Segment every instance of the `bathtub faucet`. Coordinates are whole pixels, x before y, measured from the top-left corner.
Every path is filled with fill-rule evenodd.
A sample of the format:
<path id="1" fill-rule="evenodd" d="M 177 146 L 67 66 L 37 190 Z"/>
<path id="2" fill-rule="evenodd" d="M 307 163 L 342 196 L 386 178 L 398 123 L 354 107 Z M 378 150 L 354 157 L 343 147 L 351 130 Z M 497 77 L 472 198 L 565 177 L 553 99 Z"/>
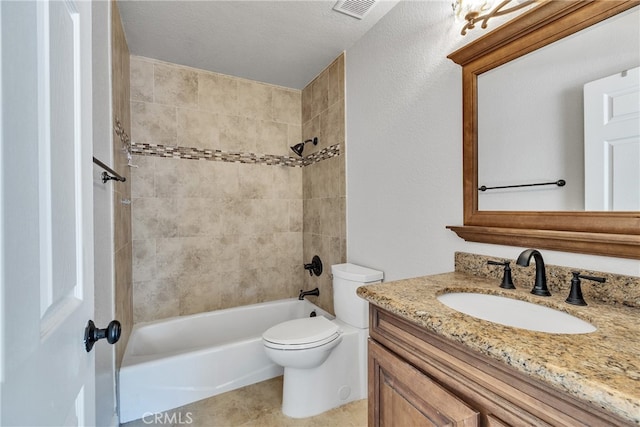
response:
<path id="1" fill-rule="evenodd" d="M 319 256 L 317 255 L 316 255 L 312 258 L 312 262 L 308 264 L 304 264 L 304 269 L 309 271 L 311 277 L 312 276 L 314 275 L 319 276 L 322 274 L 323 268 L 322 262 Z"/>
<path id="2" fill-rule="evenodd" d="M 319 296 L 319 288 L 316 287 L 315 289 L 308 291 L 306 291 L 300 290 L 300 293 L 298 298 L 299 300 L 303 300 L 305 296 Z"/>

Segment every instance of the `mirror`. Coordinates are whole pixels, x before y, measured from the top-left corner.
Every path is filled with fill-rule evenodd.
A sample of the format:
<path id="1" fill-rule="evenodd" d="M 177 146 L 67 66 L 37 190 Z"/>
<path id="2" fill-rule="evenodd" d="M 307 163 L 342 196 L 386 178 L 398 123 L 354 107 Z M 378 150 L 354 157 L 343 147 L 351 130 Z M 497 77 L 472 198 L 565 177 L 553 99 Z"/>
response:
<path id="1" fill-rule="evenodd" d="M 481 74 L 477 78 L 478 126 L 478 183 L 491 189 L 479 192 L 478 210 L 539 210 L 550 211 L 627 210 L 640 211 L 640 144 L 638 140 L 640 97 L 640 81 L 633 70 L 640 65 L 640 7 L 635 7 L 521 57 Z M 603 114 L 601 98 L 583 95 L 585 85 L 608 76 L 620 75 L 623 70 L 625 76 L 614 80 L 616 97 L 612 100 L 619 104 L 625 99 L 636 111 L 628 112 L 625 123 L 619 123 L 620 113 L 610 126 L 625 126 L 632 135 L 625 140 L 617 133 L 611 161 L 619 151 L 625 151 L 626 158 L 633 155 L 627 151 L 637 151 L 625 182 L 620 182 L 623 177 L 607 183 L 615 190 L 615 203 L 604 202 L 605 170 L 609 173 L 609 165 L 596 137 L 585 139 L 585 108 Z M 597 151 L 589 166 L 585 166 L 585 145 L 588 141 Z M 619 166 L 610 175 L 620 176 L 627 169 L 621 159 L 611 165 Z M 599 183 L 585 182 L 585 172 L 588 178 L 599 179 Z M 553 185 L 514 186 L 544 183 L 557 183 Z M 601 129 L 597 127 L 589 131 L 596 134 Z M 624 92 L 621 87 L 624 83 L 630 86 Z M 590 203 L 585 209 L 585 195 Z M 561 178 L 565 185 L 556 185 Z M 594 203 L 599 196 L 604 201 Z"/>
<path id="2" fill-rule="evenodd" d="M 528 210 L 517 211 L 515 205 L 508 210 L 489 208 L 493 210 L 479 209 L 479 186 L 478 174 L 479 170 L 479 117 L 485 117 L 484 102 L 477 101 L 484 89 L 478 90 L 485 76 L 490 76 L 490 71 L 516 64 L 527 55 L 544 51 L 546 46 L 563 39 L 568 40 L 577 33 L 639 5 L 640 1 L 602 1 L 586 2 L 546 1 L 448 56 L 462 66 L 463 94 L 463 162 L 464 226 L 448 226 L 465 240 L 479 242 L 543 248 L 565 251 L 640 259 L 640 211 L 613 212 L 593 211 L 580 211 L 576 208 L 563 208 L 551 207 L 549 211 L 535 205 Z M 563 147 L 565 137 L 561 134 L 556 144 Z M 521 194 L 534 194 L 529 191 Z M 538 116 L 528 119 L 534 121 Z"/>

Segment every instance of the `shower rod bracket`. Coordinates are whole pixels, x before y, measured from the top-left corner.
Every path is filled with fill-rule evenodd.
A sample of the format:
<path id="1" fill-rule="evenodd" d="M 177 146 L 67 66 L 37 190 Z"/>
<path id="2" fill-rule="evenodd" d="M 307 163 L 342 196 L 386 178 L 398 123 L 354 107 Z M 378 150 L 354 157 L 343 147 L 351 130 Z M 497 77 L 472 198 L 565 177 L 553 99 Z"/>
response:
<path id="1" fill-rule="evenodd" d="M 113 176 L 110 175 L 106 172 L 102 172 L 101 176 L 103 184 L 104 183 L 105 183 L 109 181 L 109 180 L 113 180 L 121 182 L 125 182 L 127 178 L 123 177 Z"/>
<path id="2" fill-rule="evenodd" d="M 93 157 L 93 163 L 105 170 L 101 173 L 102 182 L 105 183 L 110 180 L 113 180 L 121 182 L 125 182 L 127 179 L 116 172 L 111 168 L 101 161 L 95 157 Z"/>

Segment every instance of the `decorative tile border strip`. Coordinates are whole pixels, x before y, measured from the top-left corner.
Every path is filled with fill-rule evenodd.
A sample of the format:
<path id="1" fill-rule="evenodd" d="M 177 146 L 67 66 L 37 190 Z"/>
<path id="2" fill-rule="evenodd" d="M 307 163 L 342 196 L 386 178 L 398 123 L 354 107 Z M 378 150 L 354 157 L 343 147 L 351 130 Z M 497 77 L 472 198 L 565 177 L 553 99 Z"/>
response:
<path id="1" fill-rule="evenodd" d="M 229 162 L 236 163 L 253 164 L 276 165 L 294 167 L 301 167 L 311 165 L 340 155 L 340 144 L 336 144 L 309 155 L 303 158 L 299 158 L 266 154 L 261 154 L 237 152 L 228 152 L 220 150 L 202 149 L 189 147 L 171 146 L 166 146 L 157 144 L 139 143 L 131 142 L 131 150 L 133 155 L 150 156 L 196 160 L 203 160 Z"/>
<path id="2" fill-rule="evenodd" d="M 336 144 L 323 149 L 306 156 L 302 159 L 303 163 L 303 166 L 307 166 L 325 160 L 335 157 L 340 155 L 340 144 Z"/>

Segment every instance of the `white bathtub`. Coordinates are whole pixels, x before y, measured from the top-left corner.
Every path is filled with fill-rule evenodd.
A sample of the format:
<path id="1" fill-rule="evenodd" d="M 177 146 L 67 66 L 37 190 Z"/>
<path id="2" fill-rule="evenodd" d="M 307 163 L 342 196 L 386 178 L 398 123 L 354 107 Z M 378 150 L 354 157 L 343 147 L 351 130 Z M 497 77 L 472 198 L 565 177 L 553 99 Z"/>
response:
<path id="1" fill-rule="evenodd" d="M 309 316 L 312 311 L 330 318 L 334 317 L 306 300 L 287 299 L 139 324 L 134 327 L 125 352 L 119 375 L 119 398 L 120 422 L 124 423 L 167 410 L 238 388 L 272 378 L 283 374 L 283 368 L 274 364 L 266 357 L 261 339 L 262 333 L 272 326 L 287 320 Z"/>

